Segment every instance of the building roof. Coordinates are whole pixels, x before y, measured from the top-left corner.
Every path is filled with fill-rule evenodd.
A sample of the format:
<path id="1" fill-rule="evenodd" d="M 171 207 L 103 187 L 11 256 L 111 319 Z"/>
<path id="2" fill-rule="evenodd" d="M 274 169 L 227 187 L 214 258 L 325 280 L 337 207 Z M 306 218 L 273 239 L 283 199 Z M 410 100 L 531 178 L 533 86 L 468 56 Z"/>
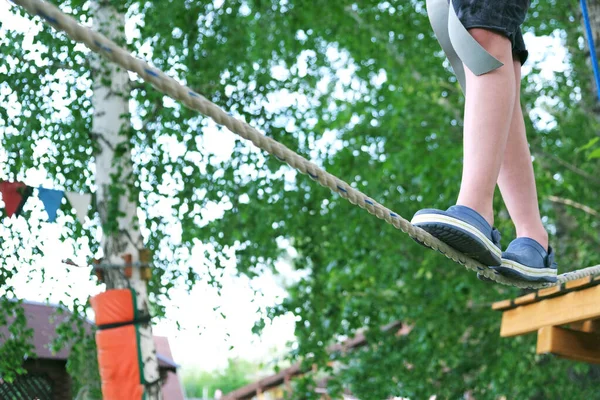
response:
<path id="1" fill-rule="evenodd" d="M 28 301 L 23 301 L 22 306 L 25 312 L 28 327 L 33 329 L 33 337 L 32 341 L 37 359 L 61 361 L 66 361 L 69 355 L 70 350 L 70 346 L 66 346 L 56 353 L 52 352 L 49 346 L 56 337 L 56 327 L 61 323 L 67 320 L 70 315 L 70 311 L 63 309 L 65 313 L 60 313 L 60 306 Z M 183 389 L 176 372 L 179 367 L 174 360 L 167 337 L 154 336 L 159 367 L 162 370 L 166 372 L 166 380 L 162 388 L 163 396 L 164 400 L 184 400 Z M 3 345 L 3 337 L 8 337 L 8 326 L 0 326 L 0 345 Z M 94 324 L 90 320 L 85 320 L 85 326 L 90 332 Z"/>
<path id="2" fill-rule="evenodd" d="M 56 337 L 56 327 L 67 320 L 69 315 L 67 310 L 63 315 L 58 312 L 60 307 L 47 305 L 41 303 L 24 301 L 22 305 L 27 321 L 27 326 L 33 330 L 32 344 L 36 355 L 38 359 L 61 360 L 66 360 L 71 348 L 66 346 L 57 353 L 52 352 L 49 346 Z M 7 337 L 8 333 L 8 326 L 0 326 L 0 345 L 3 344 L 3 337 Z M 93 324 L 89 323 L 90 329 Z"/>
<path id="3" fill-rule="evenodd" d="M 64 309 L 63 313 L 58 311 L 62 308 L 57 305 L 52 305 L 29 301 L 25 301 L 21 304 L 24 309 L 28 327 L 33 329 L 33 335 L 32 342 L 36 356 L 36 358 L 54 360 L 67 360 L 70 350 L 70 346 L 66 346 L 54 354 L 50 349 L 50 345 L 56 337 L 56 329 L 58 325 L 66 321 L 70 315 L 70 311 Z M 157 356 L 160 367 L 168 370 L 175 371 L 179 366 L 174 362 L 167 338 L 163 337 L 155 337 L 155 342 L 157 345 Z M 0 326 L 0 345 L 4 343 L 2 336 L 6 337 L 8 333 L 8 326 Z M 84 326 L 91 331 L 94 324 L 87 319 Z"/>
<path id="4" fill-rule="evenodd" d="M 278 373 L 268 376 L 227 394 L 221 399 L 226 400 L 240 400 L 251 399 L 259 393 L 279 386 L 283 384 L 289 379 L 307 372 L 306 370 L 301 367 L 301 363 L 297 363 L 283 370 Z M 367 342 L 366 336 L 362 333 L 358 333 L 357 335 L 341 344 L 337 344 L 333 345 L 328 348 L 328 352 L 341 352 L 350 350 L 364 346 Z M 404 335 L 410 332 L 410 328 L 404 329 L 403 325 L 400 321 L 396 321 L 382 327 L 381 330 L 387 332 L 397 331 L 399 335 Z"/>
<path id="5" fill-rule="evenodd" d="M 167 375 L 166 380 L 162 387 L 163 397 L 166 400 L 183 400 L 185 396 L 180 380 L 176 374 L 176 370 L 179 366 L 174 363 L 168 338 L 161 336 L 154 336 L 158 360 L 161 367 L 165 364 L 164 368 L 169 371 Z"/>

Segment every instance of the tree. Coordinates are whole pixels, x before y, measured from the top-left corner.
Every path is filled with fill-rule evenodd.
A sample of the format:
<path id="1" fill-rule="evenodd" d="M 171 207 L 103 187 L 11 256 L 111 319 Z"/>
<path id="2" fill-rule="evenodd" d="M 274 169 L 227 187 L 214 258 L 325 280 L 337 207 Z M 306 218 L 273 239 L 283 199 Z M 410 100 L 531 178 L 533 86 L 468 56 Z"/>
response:
<path id="1" fill-rule="evenodd" d="M 459 398 L 469 390 L 478 398 L 593 397 L 594 370 L 562 361 L 533 355 L 531 338 L 498 339 L 498 317 L 487 307 L 492 301 L 517 294 L 514 289 L 485 284 L 433 252 L 428 252 L 388 226 L 243 143 L 237 141 L 228 159 L 215 156 L 200 132 L 211 132 L 211 123 L 134 80 L 129 94 L 134 105 L 123 151 L 133 149 L 133 179 L 113 183 L 114 190 L 140 200 L 147 247 L 155 252 L 156 273 L 150 286 L 156 311 L 177 281 L 192 285 L 203 279 L 218 285 L 218 273 L 180 267 L 190 260 L 190 249 L 198 242 L 210 247 L 205 257 L 217 269 L 233 253 L 240 272 L 254 277 L 288 250 L 279 244 L 288 242 L 297 254 L 293 262 L 308 275 L 290 288 L 287 300 L 269 310 L 269 319 L 290 312 L 297 316 L 297 346 L 291 356 L 327 369 L 327 345 L 364 327 L 375 328 L 396 319 L 415 326 L 401 339 L 371 329 L 368 349 L 337 357 L 348 367 L 338 372 L 331 388 L 348 387 L 361 398 L 384 398 L 390 394 L 416 398 Z M 131 38 L 128 47 L 226 109 L 407 217 L 423 206 L 446 207 L 454 201 L 459 181 L 462 94 L 451 72 L 445 67 L 427 20 L 423 1 L 231 1 L 223 2 L 201 1 L 111 2 L 137 20 L 138 36 Z M 568 49 L 567 68 L 546 79 L 535 65 L 525 82 L 524 106 L 531 118 L 528 125 L 545 221 L 558 243 L 563 270 L 597 264 L 598 220 L 590 214 L 547 200 L 550 194 L 593 206 L 600 184 L 594 174 L 599 160 L 586 157 L 591 150 L 579 150 L 600 132 L 584 49 L 579 44 L 583 34 L 576 5 L 558 1 L 534 2 L 527 30 L 538 35 L 556 34 Z M 45 26 L 35 38 L 46 46 L 39 66 L 22 47 L 23 35 L 11 32 L 0 42 L 2 53 L 15 55 L 0 60 L 6 98 L 14 99 L 16 112 L 1 111 L 0 118 L 12 131 L 1 139 L 9 160 L 4 171 L 10 178 L 21 177 L 28 168 L 44 168 L 59 185 L 77 191 L 95 182 L 87 161 L 97 143 L 92 133 L 91 68 L 86 62 L 88 54 Z M 57 81 L 57 69 L 66 69 L 65 112 L 56 116 L 44 88 Z M 84 2 L 60 1 L 61 7 L 86 22 L 91 15 Z M 498 225 L 507 240 L 513 231 L 506 213 L 498 201 Z M 52 156 L 39 157 L 32 148 L 43 139 L 52 143 Z M 298 398 L 313 397 L 310 378 L 298 384 Z M 76 222 L 66 225 L 66 236 L 88 236 Z M 224 213 L 208 219 L 202 210 L 217 204 Z M 7 278 L 18 272 L 0 263 L 0 276 Z M 36 244 L 30 238 L 18 244 L 24 248 Z M 162 200 L 160 214 L 154 206 Z"/>
<path id="2" fill-rule="evenodd" d="M 129 106 L 131 88 L 128 73 L 118 66 L 105 62 L 96 54 L 91 65 L 93 95 L 91 100 L 92 114 L 91 139 L 96 150 L 93 154 L 96 162 L 96 206 L 102 229 L 102 261 L 111 265 L 124 265 L 124 257 L 130 258 L 129 262 L 147 262 L 148 257 L 144 257 L 144 242 L 139 226 L 137 215 L 138 202 L 135 177 L 132 162 L 131 117 Z M 161 399 L 159 367 L 150 322 L 138 325 L 142 380 L 146 387 L 146 394 L 151 399 Z M 92 1 L 90 10 L 95 29 L 117 43 L 125 43 L 125 10 L 110 2 L 100 1 Z M 146 282 L 141 276 L 140 268 L 132 268 L 131 280 L 124 276 L 123 269 L 109 268 L 103 271 L 103 281 L 108 289 L 130 288 L 136 292 L 136 307 L 140 316 L 150 316 Z"/>
<path id="3" fill-rule="evenodd" d="M 185 389 L 186 395 L 195 398 L 202 398 L 207 391 L 209 398 L 214 398 L 216 390 L 221 390 L 222 393 L 227 393 L 251 383 L 251 377 L 255 375 L 258 368 L 258 366 L 243 360 L 229 360 L 226 368 L 221 371 L 217 370 L 209 372 L 205 371 L 200 372 L 198 371 L 186 373 L 183 377 L 183 382 Z"/>

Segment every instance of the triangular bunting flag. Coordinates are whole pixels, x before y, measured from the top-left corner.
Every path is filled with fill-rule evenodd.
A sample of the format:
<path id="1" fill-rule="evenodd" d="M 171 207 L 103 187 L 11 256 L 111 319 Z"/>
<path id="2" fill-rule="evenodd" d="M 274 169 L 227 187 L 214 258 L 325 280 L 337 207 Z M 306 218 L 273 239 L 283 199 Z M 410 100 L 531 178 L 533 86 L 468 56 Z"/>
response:
<path id="1" fill-rule="evenodd" d="M 64 195 L 64 191 L 42 188 L 44 187 L 38 187 L 38 196 L 43 203 L 48 215 L 49 222 L 54 222 L 56 219 L 58 209 L 62 201 Z"/>
<path id="2" fill-rule="evenodd" d="M 75 209 L 79 221 L 83 224 L 85 223 L 85 219 L 88 214 L 90 203 L 91 205 L 91 194 L 82 194 L 70 192 L 65 193 L 65 194 L 72 207 Z"/>
<path id="3" fill-rule="evenodd" d="M 27 200 L 31 195 L 34 189 L 20 182 L 12 182 L 2 181 L 0 184 L 0 188 L 8 217 L 14 215 L 19 216 Z"/>

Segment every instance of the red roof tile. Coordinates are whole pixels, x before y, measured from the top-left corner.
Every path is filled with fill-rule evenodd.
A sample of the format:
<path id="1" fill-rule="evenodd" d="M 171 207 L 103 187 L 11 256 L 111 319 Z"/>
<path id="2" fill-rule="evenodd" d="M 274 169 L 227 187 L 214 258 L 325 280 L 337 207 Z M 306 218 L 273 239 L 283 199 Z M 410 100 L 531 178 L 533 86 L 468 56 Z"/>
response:
<path id="1" fill-rule="evenodd" d="M 33 336 L 32 343 L 34 347 L 37 358 L 43 359 L 60 360 L 66 360 L 70 351 L 70 347 L 63 348 L 58 353 L 54 354 L 50 350 L 49 345 L 56 337 L 56 327 L 68 318 L 68 314 L 57 314 L 58 306 L 51 306 L 39 303 L 31 302 L 24 302 L 23 306 L 27 320 L 28 327 L 33 329 Z M 0 345 L 4 344 L 1 336 L 8 333 L 8 326 L 0 326 Z"/>

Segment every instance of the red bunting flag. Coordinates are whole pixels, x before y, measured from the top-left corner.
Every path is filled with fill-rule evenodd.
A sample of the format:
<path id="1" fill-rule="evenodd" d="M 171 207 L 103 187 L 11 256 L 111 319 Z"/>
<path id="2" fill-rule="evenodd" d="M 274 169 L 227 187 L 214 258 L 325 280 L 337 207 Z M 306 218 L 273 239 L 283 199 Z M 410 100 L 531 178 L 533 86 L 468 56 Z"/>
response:
<path id="1" fill-rule="evenodd" d="M 0 184 L 0 192 L 2 195 L 8 217 L 15 215 L 19 216 L 25 203 L 34 189 L 20 182 L 12 182 L 2 181 Z"/>

